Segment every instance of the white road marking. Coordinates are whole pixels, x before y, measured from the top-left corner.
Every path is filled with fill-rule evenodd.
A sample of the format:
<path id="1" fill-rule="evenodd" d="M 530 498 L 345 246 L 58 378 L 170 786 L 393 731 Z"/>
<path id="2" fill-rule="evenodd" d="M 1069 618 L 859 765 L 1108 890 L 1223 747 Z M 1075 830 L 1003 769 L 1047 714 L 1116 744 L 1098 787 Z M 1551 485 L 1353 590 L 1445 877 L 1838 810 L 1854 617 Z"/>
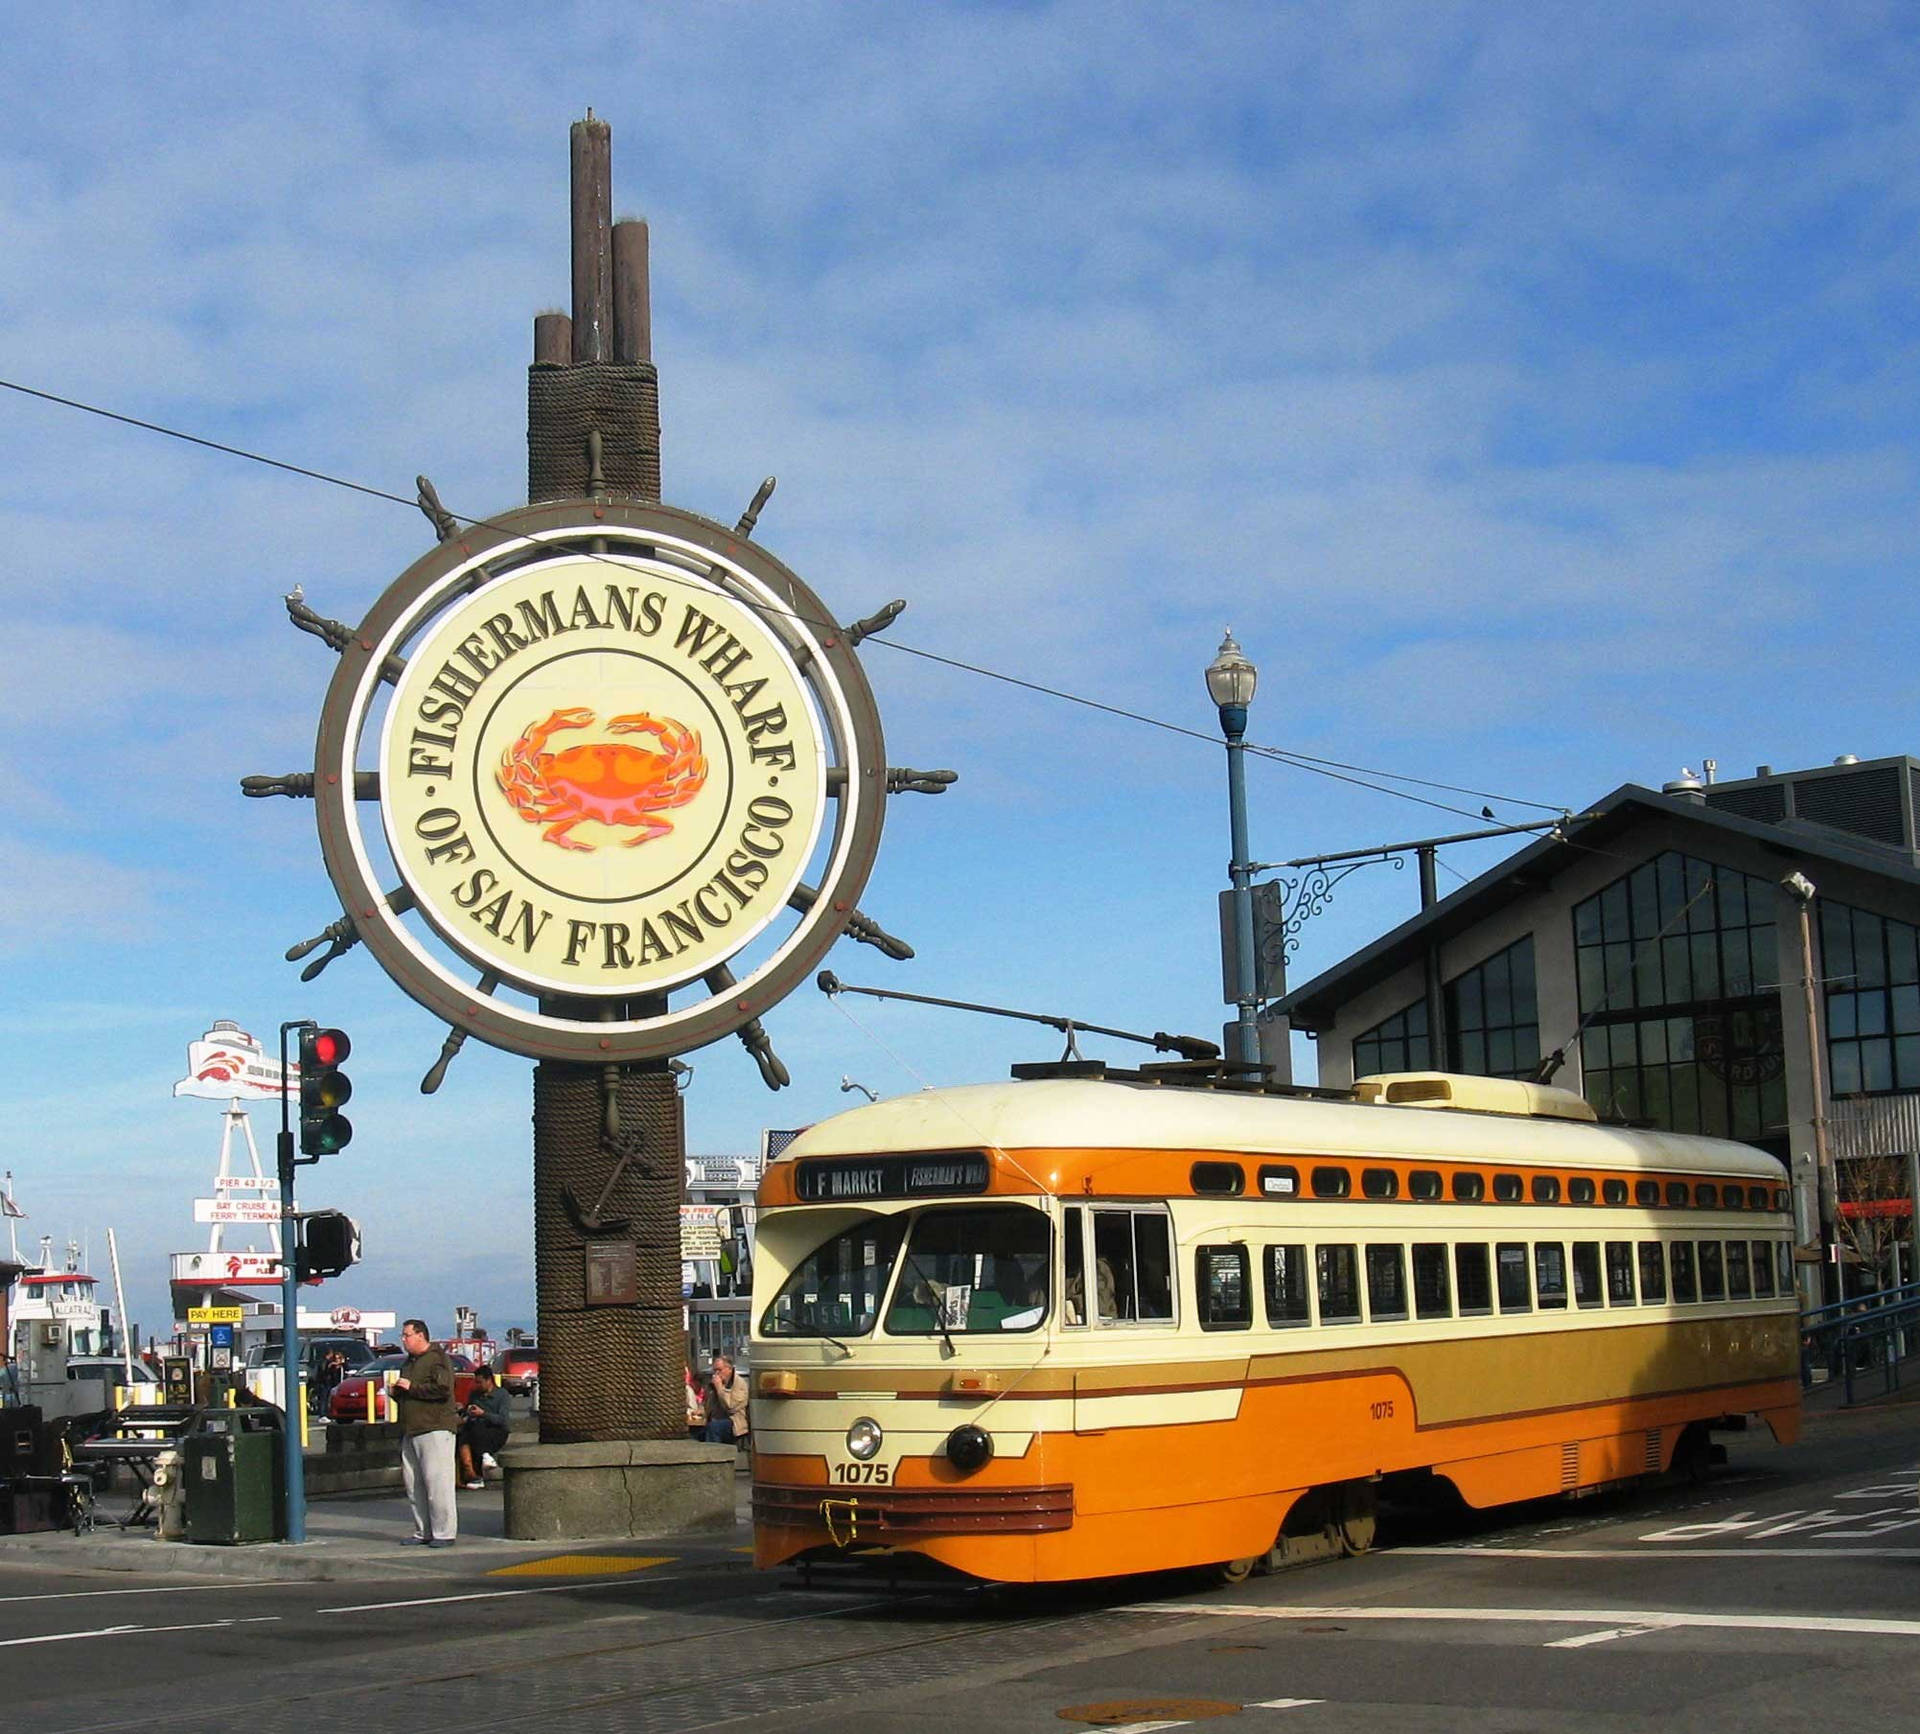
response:
<path id="1" fill-rule="evenodd" d="M 1656 1629 L 1711 1629 L 1892 1636 L 1920 1638 L 1920 1620 L 1869 1619 L 1833 1616 L 1693 1613 L 1661 1610 L 1476 1607 L 1362 1606 L 1354 1605 L 1313 1606 L 1204 1603 L 1145 1603 L 1131 1609 L 1115 1608 L 1114 1613 L 1161 1613 L 1232 1618 L 1535 1624 L 1630 1625 Z"/>
<path id="2" fill-rule="evenodd" d="M 0 1647 L 17 1647 L 77 1640 L 105 1638 L 127 1635 L 142 1635 L 224 1628 L 242 1624 L 277 1623 L 280 1616 L 254 1616 L 197 1623 L 153 1626 L 127 1625 L 0 1640 Z"/>
<path id="3" fill-rule="evenodd" d="M 1250 1708 L 1269 1708 L 1278 1710 L 1310 1706 L 1326 1702 L 1325 1700 L 1301 1698 L 1280 1698 L 1275 1700 L 1259 1701 L 1244 1706 Z"/>
<path id="4" fill-rule="evenodd" d="M 44 1592 L 24 1595 L 0 1596 L 0 1606 L 56 1600 L 145 1595 L 161 1595 L 172 1596 L 185 1593 L 208 1593 L 228 1591 L 247 1591 L 283 1587 L 310 1587 L 297 1580 L 237 1580 L 230 1582 L 185 1585 L 163 1584 L 137 1588 L 92 1589 L 84 1591 Z"/>
<path id="5" fill-rule="evenodd" d="M 1103 1734 L 1156 1734 L 1160 1731 L 1190 1726 L 1185 1720 L 1148 1720 L 1104 1727 Z"/>
<path id="6" fill-rule="evenodd" d="M 351 1613 L 420 1607 L 494 1599 L 503 1599 L 608 1586 L 603 1580 L 593 1583 L 572 1582 L 565 1584 L 446 1595 L 441 1596 L 323 1607 L 313 1610 L 319 1614 Z M 625 1582 L 631 1579 L 623 1578 L 614 1581 Z"/>
<path id="7" fill-rule="evenodd" d="M 1574 1649 L 1607 1642 L 1622 1638 L 1642 1635 L 1657 1628 L 1644 1625 L 1616 1627 L 1604 1630 L 1551 1641 L 1542 1647 Z"/>
<path id="8" fill-rule="evenodd" d="M 1559 1560 L 1612 1560 L 1644 1563 L 1652 1558 L 1733 1559 L 1818 1558 L 1920 1559 L 1920 1548 L 1811 1547 L 1660 1547 L 1657 1551 L 1623 1546 L 1599 1548 L 1544 1548 L 1456 1545 L 1452 1546 L 1408 1546 L 1391 1548 L 1392 1556 L 1465 1557 Z"/>

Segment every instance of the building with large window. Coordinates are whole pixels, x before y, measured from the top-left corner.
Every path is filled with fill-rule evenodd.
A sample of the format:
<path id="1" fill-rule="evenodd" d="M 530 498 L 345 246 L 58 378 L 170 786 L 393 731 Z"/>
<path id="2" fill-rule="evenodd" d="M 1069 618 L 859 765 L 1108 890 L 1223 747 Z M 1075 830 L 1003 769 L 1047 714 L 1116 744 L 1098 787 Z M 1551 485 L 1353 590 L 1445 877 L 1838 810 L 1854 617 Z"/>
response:
<path id="1" fill-rule="evenodd" d="M 1367 1073 L 1433 1069 L 1551 1080 L 1584 1093 L 1601 1117 L 1738 1139 L 1770 1151 L 1791 1169 L 1801 1240 L 1891 1215 L 1906 1239 L 1920 1139 L 1920 762 L 1905 756 L 1713 783 L 1684 780 L 1658 791 L 1630 784 L 1290 993 L 1274 1009 L 1317 1041 L 1320 1082 L 1340 1087 Z M 1823 1146 L 1834 1178 L 1823 1213 L 1817 1163 Z M 1814 990 L 1808 995 L 1802 957 L 1811 953 Z"/>

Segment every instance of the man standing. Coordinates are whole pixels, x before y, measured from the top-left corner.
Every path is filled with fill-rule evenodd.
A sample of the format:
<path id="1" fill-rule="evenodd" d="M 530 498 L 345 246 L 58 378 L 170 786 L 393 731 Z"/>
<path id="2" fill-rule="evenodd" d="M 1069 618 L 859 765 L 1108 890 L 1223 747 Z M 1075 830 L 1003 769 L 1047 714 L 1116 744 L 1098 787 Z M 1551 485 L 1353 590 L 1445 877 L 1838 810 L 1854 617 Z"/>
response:
<path id="1" fill-rule="evenodd" d="M 402 1326 L 402 1346 L 410 1357 L 391 1387 L 403 1432 L 401 1454 L 404 1489 L 412 1508 L 415 1531 L 411 1541 L 437 1547 L 453 1546 L 457 1527 L 454 1486 L 457 1413 L 454 1401 L 455 1373 L 446 1355 L 432 1345 L 425 1322 L 409 1318 Z"/>

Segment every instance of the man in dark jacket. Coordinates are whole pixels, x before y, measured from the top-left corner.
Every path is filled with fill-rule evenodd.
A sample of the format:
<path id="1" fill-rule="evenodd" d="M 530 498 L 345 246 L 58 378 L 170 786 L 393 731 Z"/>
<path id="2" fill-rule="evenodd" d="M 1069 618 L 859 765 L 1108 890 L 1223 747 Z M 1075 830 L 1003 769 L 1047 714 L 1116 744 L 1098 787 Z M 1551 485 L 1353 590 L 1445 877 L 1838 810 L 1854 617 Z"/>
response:
<path id="1" fill-rule="evenodd" d="M 475 1369 L 473 1385 L 457 1437 L 460 1476 L 466 1489 L 477 1490 L 484 1487 L 484 1460 L 505 1448 L 511 1429 L 507 1394 L 498 1387 L 492 1367 L 483 1363 Z"/>
<path id="2" fill-rule="evenodd" d="M 455 1373 L 446 1355 L 432 1344 L 424 1320 L 407 1319 L 402 1328 L 402 1345 L 409 1357 L 390 1390 L 402 1428 L 401 1461 L 405 1491 L 413 1512 L 415 1533 L 410 1540 L 436 1547 L 453 1546 L 457 1529 L 455 1497 L 455 1438 L 459 1419 L 454 1401 Z"/>

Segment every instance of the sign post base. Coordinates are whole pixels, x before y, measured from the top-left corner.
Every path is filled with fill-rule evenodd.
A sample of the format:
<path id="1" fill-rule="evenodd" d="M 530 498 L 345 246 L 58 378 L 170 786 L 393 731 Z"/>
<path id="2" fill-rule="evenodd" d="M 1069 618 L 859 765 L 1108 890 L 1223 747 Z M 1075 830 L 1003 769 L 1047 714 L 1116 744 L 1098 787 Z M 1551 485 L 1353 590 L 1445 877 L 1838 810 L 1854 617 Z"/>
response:
<path id="1" fill-rule="evenodd" d="M 509 1539 L 544 1541 L 618 1537 L 657 1537 L 701 1529 L 731 1528 L 736 1519 L 736 1447 L 690 1441 L 607 1441 L 510 1448 L 500 1458 L 505 1480 L 505 1533 Z"/>

